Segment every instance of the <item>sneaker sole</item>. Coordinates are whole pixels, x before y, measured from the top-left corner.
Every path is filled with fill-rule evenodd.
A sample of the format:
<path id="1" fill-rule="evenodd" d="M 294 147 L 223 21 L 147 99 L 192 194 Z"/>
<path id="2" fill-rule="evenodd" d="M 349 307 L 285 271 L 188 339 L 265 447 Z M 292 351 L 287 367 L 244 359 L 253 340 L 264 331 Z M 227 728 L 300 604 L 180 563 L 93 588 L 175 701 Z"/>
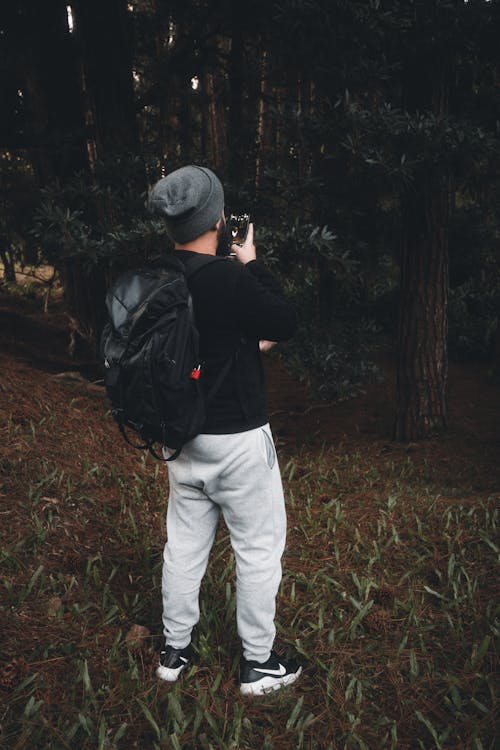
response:
<path id="1" fill-rule="evenodd" d="M 299 677 L 302 671 L 302 667 L 298 668 L 297 672 L 286 675 L 283 677 L 278 678 L 271 676 L 266 676 L 259 680 L 251 683 L 242 683 L 240 686 L 240 692 L 244 695 L 264 695 L 291 684 L 295 682 Z"/>
<path id="2" fill-rule="evenodd" d="M 188 664 L 179 667 L 175 669 L 166 667 L 159 665 L 156 670 L 156 675 L 161 679 L 168 682 L 174 682 L 178 680 L 181 674 L 186 668 Z"/>

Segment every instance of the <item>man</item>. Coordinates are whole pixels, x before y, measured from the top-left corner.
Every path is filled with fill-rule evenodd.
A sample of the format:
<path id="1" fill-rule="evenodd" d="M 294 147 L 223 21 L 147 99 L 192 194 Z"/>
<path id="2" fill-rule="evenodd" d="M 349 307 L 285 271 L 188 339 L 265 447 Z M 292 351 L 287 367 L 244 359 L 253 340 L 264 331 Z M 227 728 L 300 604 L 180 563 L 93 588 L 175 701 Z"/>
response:
<path id="1" fill-rule="evenodd" d="M 162 587 L 165 644 L 156 674 L 164 680 L 175 681 L 191 662 L 191 633 L 199 618 L 199 591 L 221 512 L 227 524 L 235 556 L 237 583 L 237 625 L 243 648 L 240 670 L 241 693 L 253 695 L 276 689 L 297 680 L 302 668 L 273 652 L 275 601 L 281 577 L 281 558 L 285 544 L 286 520 L 282 484 L 266 410 L 265 388 L 259 349 L 292 336 L 296 326 L 295 315 L 276 280 L 257 260 L 251 224 L 244 244 L 231 246 L 237 258 L 217 257 L 217 250 L 229 245 L 224 215 L 224 195 L 221 183 L 210 169 L 189 165 L 173 172 L 154 185 L 149 198 L 150 209 L 164 217 L 168 233 L 175 243 L 174 255 L 186 265 L 199 253 L 214 259 L 200 268 L 189 279 L 200 340 L 203 384 L 207 393 L 224 367 L 229 368 L 209 405 L 204 431 L 184 446 L 179 457 L 168 465 L 170 490 L 167 515 L 167 541 L 164 552 Z"/>

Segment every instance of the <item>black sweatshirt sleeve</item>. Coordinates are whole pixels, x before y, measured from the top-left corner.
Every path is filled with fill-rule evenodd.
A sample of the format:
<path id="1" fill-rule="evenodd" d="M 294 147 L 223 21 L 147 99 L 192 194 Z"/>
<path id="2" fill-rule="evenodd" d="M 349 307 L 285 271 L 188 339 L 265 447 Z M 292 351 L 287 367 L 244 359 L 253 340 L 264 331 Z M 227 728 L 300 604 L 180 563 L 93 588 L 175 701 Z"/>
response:
<path id="1" fill-rule="evenodd" d="M 297 323 L 294 309 L 285 297 L 279 283 L 259 260 L 251 261 L 241 268 L 234 289 L 234 311 L 236 319 L 241 331 L 250 338 L 263 339 L 273 341 L 281 341 L 290 338 L 296 330 Z"/>

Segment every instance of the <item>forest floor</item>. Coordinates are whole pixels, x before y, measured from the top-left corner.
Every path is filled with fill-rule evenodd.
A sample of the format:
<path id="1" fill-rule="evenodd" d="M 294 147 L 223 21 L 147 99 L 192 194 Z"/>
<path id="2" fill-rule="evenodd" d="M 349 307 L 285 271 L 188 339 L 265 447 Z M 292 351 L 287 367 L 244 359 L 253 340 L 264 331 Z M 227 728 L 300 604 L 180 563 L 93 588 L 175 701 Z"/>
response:
<path id="1" fill-rule="evenodd" d="M 289 531 L 278 610 L 279 641 L 297 650 L 306 667 L 298 686 L 252 701 L 240 697 L 237 688 L 238 642 L 234 620 L 234 567 L 227 533 L 221 524 L 201 593 L 201 616 L 195 639 L 196 663 L 178 685 L 159 684 L 153 672 L 161 630 L 160 576 L 167 491 L 166 468 L 124 444 L 112 422 L 101 384 L 90 381 L 96 363 L 67 356 L 67 321 L 61 301 L 51 301 L 47 315 L 39 298 L 0 290 L 0 530 L 2 570 L 0 604 L 0 744 L 1 748 L 142 748 L 286 749 L 370 748 L 494 748 L 496 732 L 495 640 L 498 636 L 498 502 L 500 495 L 500 388 L 490 383 L 485 365 L 452 365 L 450 377 L 450 428 L 445 435 L 417 443 L 397 444 L 390 440 L 394 390 L 392 359 L 384 358 L 385 382 L 368 387 L 364 396 L 334 404 L 312 402 L 274 354 L 267 359 L 271 420 L 278 448 L 288 506 Z"/>

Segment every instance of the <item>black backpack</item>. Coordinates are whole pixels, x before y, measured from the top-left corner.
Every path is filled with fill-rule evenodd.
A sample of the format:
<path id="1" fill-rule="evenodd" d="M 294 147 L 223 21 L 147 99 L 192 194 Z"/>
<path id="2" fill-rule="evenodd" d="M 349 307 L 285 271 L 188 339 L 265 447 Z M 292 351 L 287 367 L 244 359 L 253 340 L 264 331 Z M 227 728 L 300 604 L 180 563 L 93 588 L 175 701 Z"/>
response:
<path id="1" fill-rule="evenodd" d="M 109 318 L 101 338 L 101 346 L 105 367 L 105 386 L 112 405 L 112 413 L 124 438 L 136 448 L 147 449 L 157 458 L 153 445 L 157 442 L 175 451 L 167 460 L 176 459 L 184 444 L 201 432 L 205 420 L 207 404 L 215 394 L 231 365 L 233 357 L 224 365 L 209 394 L 204 393 L 202 385 L 202 365 L 199 358 L 199 337 L 194 318 L 192 302 L 187 281 L 190 277 L 208 263 L 221 260 L 207 255 L 198 255 L 188 259 L 185 264 L 173 256 L 166 256 L 161 262 L 123 273 L 105 297 Z M 127 434 L 128 427 L 142 439 L 142 444 L 132 443 Z"/>

